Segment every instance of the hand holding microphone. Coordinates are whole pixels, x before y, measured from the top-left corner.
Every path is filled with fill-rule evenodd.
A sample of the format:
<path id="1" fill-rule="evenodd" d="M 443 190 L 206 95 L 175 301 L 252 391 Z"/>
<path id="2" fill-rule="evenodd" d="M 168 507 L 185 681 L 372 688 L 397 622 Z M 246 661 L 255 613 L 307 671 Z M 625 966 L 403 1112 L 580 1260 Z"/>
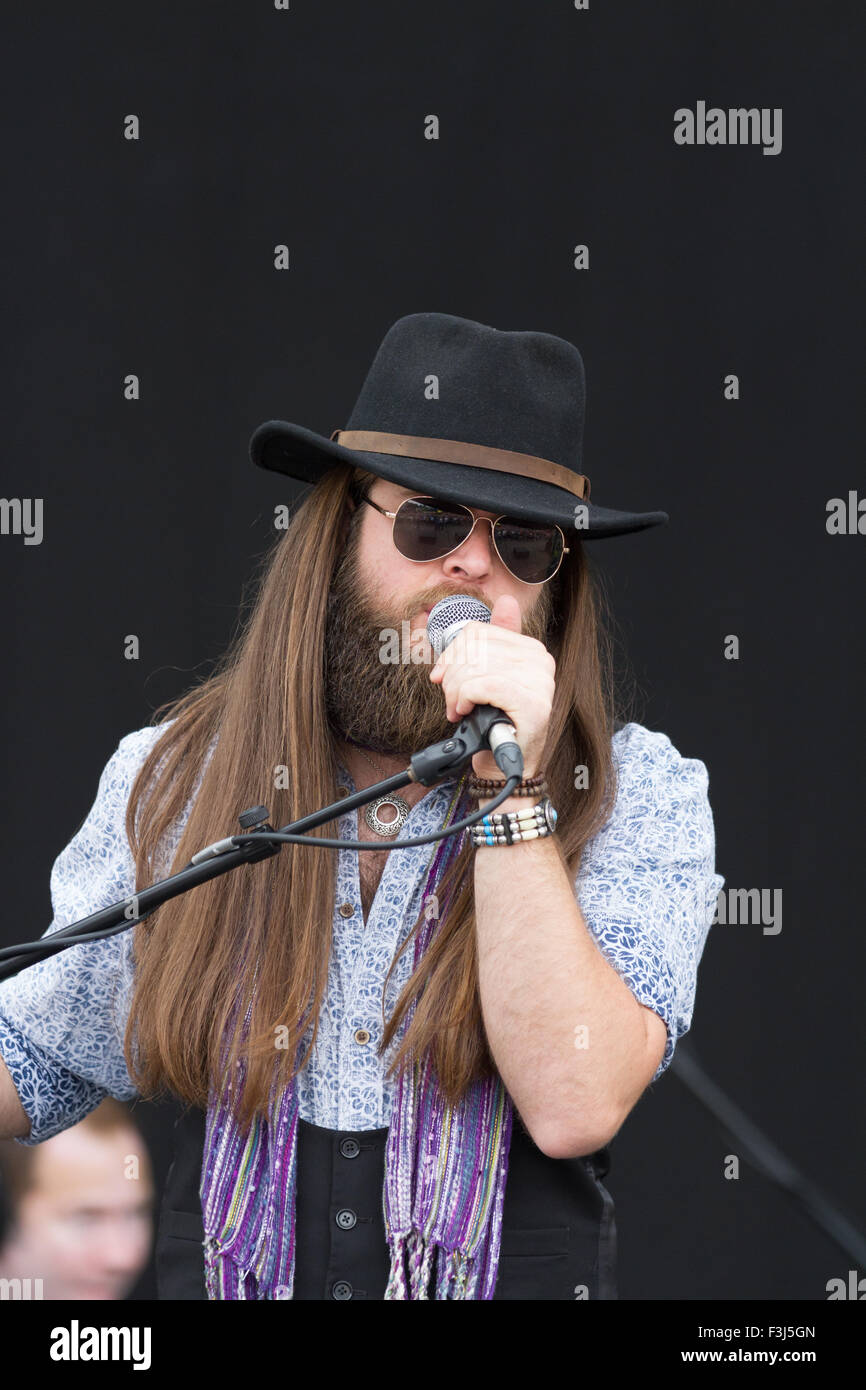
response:
<path id="1" fill-rule="evenodd" d="M 530 778 L 539 770 L 549 722 L 555 686 L 555 660 L 540 641 L 521 633 L 520 607 L 515 597 L 502 594 L 491 609 L 469 595 L 454 594 L 436 604 L 428 616 L 427 634 L 437 659 L 429 678 L 442 686 L 448 718 L 457 721 L 467 716 L 474 707 L 491 706 L 500 718 L 491 731 L 490 743 L 506 743 L 514 736 L 508 732 L 508 724 L 513 725 L 523 758 L 523 777 Z M 493 753 L 485 751 L 472 757 L 473 772 L 481 778 L 498 778 L 515 770 L 511 764 L 504 770 Z"/>

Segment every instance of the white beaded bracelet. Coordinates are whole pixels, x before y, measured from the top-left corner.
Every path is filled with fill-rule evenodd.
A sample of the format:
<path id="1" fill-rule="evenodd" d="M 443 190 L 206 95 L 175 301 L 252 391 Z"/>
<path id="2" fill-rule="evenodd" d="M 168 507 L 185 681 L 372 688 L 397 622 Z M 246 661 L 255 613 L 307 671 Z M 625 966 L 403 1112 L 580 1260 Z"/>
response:
<path id="1" fill-rule="evenodd" d="M 472 843 L 476 847 L 508 844 L 544 837 L 554 832 L 558 816 L 549 798 L 545 797 L 533 807 L 504 813 L 494 812 L 484 816 L 482 820 L 469 828 Z"/>

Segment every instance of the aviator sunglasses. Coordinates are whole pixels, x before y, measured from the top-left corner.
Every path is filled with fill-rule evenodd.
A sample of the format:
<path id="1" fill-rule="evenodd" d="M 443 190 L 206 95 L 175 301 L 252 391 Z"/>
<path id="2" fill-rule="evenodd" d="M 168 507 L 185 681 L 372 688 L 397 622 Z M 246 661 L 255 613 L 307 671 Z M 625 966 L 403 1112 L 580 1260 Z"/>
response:
<path id="1" fill-rule="evenodd" d="M 478 521 L 489 521 L 489 518 L 475 517 L 468 507 L 429 496 L 412 497 L 404 500 L 395 511 L 386 510 L 367 496 L 360 498 L 392 521 L 392 537 L 398 552 L 410 561 L 422 563 L 443 558 L 457 549 L 468 539 Z M 495 551 L 503 564 L 513 576 L 527 584 L 540 584 L 553 579 L 569 549 L 564 545 L 564 534 L 558 525 L 522 521 L 502 514 L 490 522 Z"/>

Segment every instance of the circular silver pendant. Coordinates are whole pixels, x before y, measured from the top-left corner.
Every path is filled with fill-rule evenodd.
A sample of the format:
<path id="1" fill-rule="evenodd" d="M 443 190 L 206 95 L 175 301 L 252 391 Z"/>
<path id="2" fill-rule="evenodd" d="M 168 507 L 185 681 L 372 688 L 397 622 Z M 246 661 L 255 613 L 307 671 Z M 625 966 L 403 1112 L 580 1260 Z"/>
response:
<path id="1" fill-rule="evenodd" d="M 410 814 L 410 808 L 404 799 L 396 795 L 386 796 L 377 799 L 365 807 L 365 818 L 368 825 L 375 833 L 383 837 L 394 837 L 406 823 Z M 382 820 L 378 813 L 379 809 L 387 805 L 394 808 L 395 814 L 394 819 L 387 821 Z"/>

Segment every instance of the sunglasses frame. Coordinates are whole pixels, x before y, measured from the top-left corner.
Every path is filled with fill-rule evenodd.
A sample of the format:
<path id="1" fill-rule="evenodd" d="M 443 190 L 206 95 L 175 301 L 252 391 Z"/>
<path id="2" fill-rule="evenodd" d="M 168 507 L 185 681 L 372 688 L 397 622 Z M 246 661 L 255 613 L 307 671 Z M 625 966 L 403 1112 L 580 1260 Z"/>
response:
<path id="1" fill-rule="evenodd" d="M 491 538 L 494 549 L 500 561 L 511 576 L 520 582 L 535 587 L 551 581 L 557 574 L 562 564 L 564 556 L 571 552 L 565 544 L 565 536 L 561 528 L 555 523 L 546 523 L 559 532 L 562 543 L 562 550 L 556 569 L 542 581 L 528 581 L 515 574 L 505 561 L 500 552 L 495 537 L 495 526 L 499 520 L 511 520 L 519 522 L 520 518 L 513 518 L 506 514 L 501 514 L 494 518 L 475 516 L 470 508 L 464 504 L 451 502 L 431 495 L 423 494 L 403 499 L 396 511 L 387 510 L 367 496 L 363 496 L 360 500 L 367 503 L 383 515 L 392 520 L 392 540 L 393 542 L 396 519 L 399 512 L 407 503 L 415 501 L 428 501 L 465 511 L 472 519 L 472 526 L 464 539 L 442 555 L 429 560 L 414 560 L 400 552 L 394 540 L 395 547 L 401 555 L 412 563 L 432 563 L 445 558 L 459 549 L 471 536 L 478 522 L 488 521 L 491 526 Z"/>

